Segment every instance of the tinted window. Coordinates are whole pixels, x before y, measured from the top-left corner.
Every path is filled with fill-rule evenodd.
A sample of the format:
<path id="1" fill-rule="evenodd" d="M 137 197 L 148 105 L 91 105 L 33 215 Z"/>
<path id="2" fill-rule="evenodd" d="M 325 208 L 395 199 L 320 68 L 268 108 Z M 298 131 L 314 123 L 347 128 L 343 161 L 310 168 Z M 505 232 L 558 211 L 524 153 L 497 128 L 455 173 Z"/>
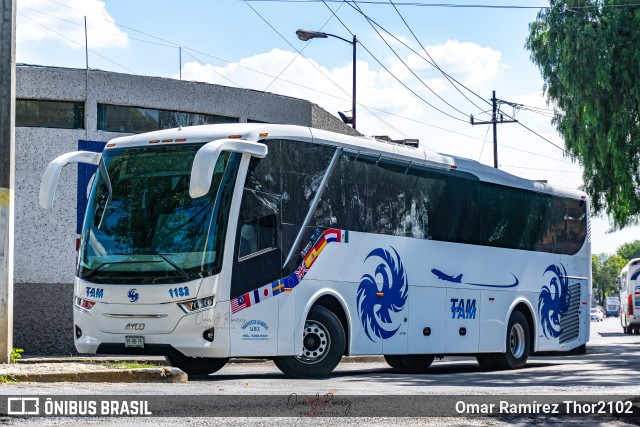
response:
<path id="1" fill-rule="evenodd" d="M 16 99 L 16 126 L 21 127 L 41 127 L 50 128 L 79 129 L 84 128 L 84 102 L 51 101 Z"/>
<path id="2" fill-rule="evenodd" d="M 241 210 L 238 224 L 240 235 L 238 257 L 240 258 L 271 248 L 277 247 L 277 243 L 278 219 L 280 207 L 280 199 L 278 196 L 262 192 L 251 190 L 245 190 L 241 204 Z"/>
<path id="3" fill-rule="evenodd" d="M 138 133 L 171 128 L 175 128 L 181 126 L 189 126 L 206 124 L 227 123 L 232 123 L 237 122 L 237 118 L 215 115 L 165 110 L 139 107 L 121 106 L 102 104 L 98 104 L 98 118 L 97 129 L 104 131 L 131 133 Z"/>

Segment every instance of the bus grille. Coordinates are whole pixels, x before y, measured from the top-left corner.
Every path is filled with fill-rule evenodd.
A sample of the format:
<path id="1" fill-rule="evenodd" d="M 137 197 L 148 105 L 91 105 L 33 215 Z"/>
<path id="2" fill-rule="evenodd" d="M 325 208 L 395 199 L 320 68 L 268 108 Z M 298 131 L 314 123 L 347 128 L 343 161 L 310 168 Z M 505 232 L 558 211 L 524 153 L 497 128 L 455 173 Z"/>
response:
<path id="1" fill-rule="evenodd" d="M 570 298 L 570 303 L 567 312 L 560 317 L 560 321 L 561 333 L 559 339 L 560 344 L 566 343 L 577 339 L 579 335 L 579 326 L 580 322 L 579 315 L 579 310 L 581 302 L 581 288 L 580 283 L 575 283 L 569 286 Z"/>

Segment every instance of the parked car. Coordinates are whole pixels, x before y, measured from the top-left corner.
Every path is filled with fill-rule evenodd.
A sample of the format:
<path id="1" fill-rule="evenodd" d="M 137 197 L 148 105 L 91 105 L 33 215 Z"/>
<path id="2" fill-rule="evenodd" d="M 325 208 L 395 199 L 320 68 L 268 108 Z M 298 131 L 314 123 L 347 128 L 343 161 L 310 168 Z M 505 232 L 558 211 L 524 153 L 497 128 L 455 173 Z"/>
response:
<path id="1" fill-rule="evenodd" d="M 591 320 L 599 321 L 603 321 L 603 314 L 601 310 L 597 308 L 591 308 Z"/>

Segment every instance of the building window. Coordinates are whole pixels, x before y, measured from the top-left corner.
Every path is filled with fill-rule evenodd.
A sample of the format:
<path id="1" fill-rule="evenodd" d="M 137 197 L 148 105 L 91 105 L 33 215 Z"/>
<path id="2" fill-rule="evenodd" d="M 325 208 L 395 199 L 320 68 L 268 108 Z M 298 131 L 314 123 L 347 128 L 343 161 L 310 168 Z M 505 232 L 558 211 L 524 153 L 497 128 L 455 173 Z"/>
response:
<path id="1" fill-rule="evenodd" d="M 16 99 L 16 127 L 38 127 L 51 128 L 74 129 L 84 129 L 84 102 L 57 101 L 41 100 Z"/>
<path id="2" fill-rule="evenodd" d="M 233 123 L 237 122 L 237 118 L 223 116 L 155 109 L 138 107 L 120 106 L 102 104 L 98 104 L 98 120 L 97 129 L 104 131 L 130 133 L 138 133 L 178 127 L 183 126 L 224 123 Z"/>

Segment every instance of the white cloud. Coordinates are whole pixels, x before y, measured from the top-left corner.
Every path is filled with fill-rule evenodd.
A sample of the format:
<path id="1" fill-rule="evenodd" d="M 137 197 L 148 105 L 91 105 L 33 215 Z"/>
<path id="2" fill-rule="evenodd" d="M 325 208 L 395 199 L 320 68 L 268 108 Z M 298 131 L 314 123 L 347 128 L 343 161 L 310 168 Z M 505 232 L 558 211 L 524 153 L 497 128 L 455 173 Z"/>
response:
<path id="1" fill-rule="evenodd" d="M 351 109 L 352 65 L 350 61 L 331 70 L 303 57 L 297 57 L 280 78 L 301 86 L 281 81 L 272 82 L 273 78 L 250 71 L 241 67 L 246 67 L 273 76 L 277 75 L 297 56 L 293 52 L 278 49 L 241 59 L 238 63 L 220 66 L 206 65 L 196 62 L 184 63 L 182 73 L 184 79 L 202 81 L 232 86 L 223 76 L 243 87 L 264 91 L 269 85 L 268 91 L 295 97 L 307 99 L 318 104 L 333 114 Z M 384 70 L 373 70 L 366 61 L 357 60 L 357 97 L 358 103 L 460 132 L 461 121 L 454 122 L 436 111 L 412 94 Z M 457 77 L 467 84 L 487 85 L 497 74 L 501 66 L 500 52 L 471 43 L 449 41 L 444 44 L 427 48 L 443 69 L 459 71 Z M 450 85 L 440 73 L 415 55 L 411 54 L 405 60 L 423 79 L 431 89 L 446 99 L 453 90 Z M 465 120 L 468 116 L 457 113 L 441 101 L 413 77 L 406 67 L 398 61 L 387 66 L 391 71 L 412 90 L 432 104 Z M 388 134 L 400 138 L 399 132 L 373 117 L 363 107 L 358 106 L 358 129 L 367 134 Z M 375 112 L 410 138 L 426 131 L 424 126 L 383 113 Z M 464 127 L 464 132 L 471 133 L 480 138 L 484 136 L 484 129 L 473 129 Z M 469 104 L 466 100 L 457 94 L 448 102 Z M 446 144 L 447 151 L 452 152 L 452 144 Z M 344 92 L 337 88 L 333 81 L 343 88 Z M 468 139 L 461 146 L 468 146 Z M 448 138 L 455 134 L 445 134 Z"/>
<path id="2" fill-rule="evenodd" d="M 500 70 L 504 66 L 501 62 L 501 52 L 470 42 L 460 42 L 456 40 L 449 40 L 443 44 L 425 47 L 428 54 L 423 51 L 420 56 L 414 53 L 409 54 L 408 65 L 415 70 L 435 70 L 422 58 L 433 58 L 440 68 L 466 85 L 480 86 L 489 80 L 497 76 Z M 436 71 L 432 71 L 435 76 Z"/>
<path id="3" fill-rule="evenodd" d="M 421 145 L 440 152 L 478 160 L 487 165 L 493 165 L 492 135 L 490 126 L 471 126 L 467 120 L 454 120 L 437 112 L 409 92 L 383 70 L 372 69 L 366 61 L 357 61 L 357 98 L 359 103 L 376 108 L 373 113 L 380 116 L 384 122 L 377 119 L 362 106 L 357 107 L 358 130 L 367 135 L 389 135 L 395 138 L 410 137 L 419 138 Z M 183 64 L 182 79 L 232 85 L 225 77 L 245 88 L 268 91 L 294 97 L 310 100 L 337 116 L 337 111 L 351 110 L 351 61 L 329 70 L 313 61 L 298 57 L 281 76 L 281 80 L 272 83 L 273 77 L 277 75 L 296 57 L 296 53 L 278 49 L 242 59 L 236 64 L 218 65 L 204 65 L 194 61 Z M 582 183 L 579 166 L 562 157 L 562 152 L 517 124 L 503 124 L 498 127 L 499 161 L 502 170 L 529 179 L 543 179 L 552 184 L 573 188 L 579 187 Z M 475 81 L 480 88 L 495 84 L 501 68 L 500 52 L 470 43 L 448 42 L 442 45 L 429 47 L 430 52 L 442 68 L 453 74 L 455 70 L 459 72 L 456 77 L 468 84 Z M 458 108 L 469 104 L 454 91 L 446 80 L 435 73 L 426 82 L 450 102 L 459 101 Z M 455 113 L 411 78 L 401 74 L 401 68 L 396 64 L 391 66 L 395 73 L 414 90 L 430 102 L 450 113 Z M 546 119 L 531 125 L 537 132 L 563 147 L 563 142 Z M 515 102 L 536 106 L 546 106 L 538 94 L 524 94 L 512 98 Z M 346 93 L 341 92 L 324 74 L 341 86 Z M 481 151 L 486 134 L 487 138 L 481 157 Z M 265 73 L 256 73 L 247 68 Z M 531 123 L 527 115 L 527 124 Z"/>
<path id="4" fill-rule="evenodd" d="M 60 0 L 56 3 L 46 0 L 19 0 L 16 30 L 17 43 L 37 42 L 49 39 L 57 40 L 71 47 L 79 49 L 83 48 L 85 44 L 84 24 L 83 15 L 87 16 L 88 38 L 88 46 L 93 49 L 110 47 L 123 48 L 128 46 L 129 40 L 127 34 L 120 30 L 113 19 L 106 10 L 104 2 L 99 0 Z"/>

